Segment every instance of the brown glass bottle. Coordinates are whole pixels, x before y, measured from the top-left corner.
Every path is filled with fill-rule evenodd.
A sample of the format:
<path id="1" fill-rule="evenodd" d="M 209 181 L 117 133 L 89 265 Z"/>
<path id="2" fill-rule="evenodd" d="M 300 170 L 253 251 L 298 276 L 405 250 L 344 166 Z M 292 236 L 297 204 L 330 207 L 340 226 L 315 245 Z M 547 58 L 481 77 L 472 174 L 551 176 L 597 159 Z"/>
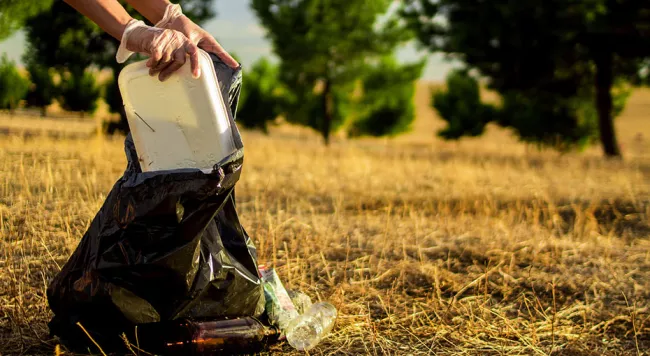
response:
<path id="1" fill-rule="evenodd" d="M 266 346 L 277 340 L 278 330 L 264 325 L 254 318 L 242 318 L 211 321 L 191 321 L 187 320 L 139 325 L 137 329 L 137 341 L 140 349 L 157 354 L 166 355 L 214 355 L 250 353 L 260 351 Z"/>

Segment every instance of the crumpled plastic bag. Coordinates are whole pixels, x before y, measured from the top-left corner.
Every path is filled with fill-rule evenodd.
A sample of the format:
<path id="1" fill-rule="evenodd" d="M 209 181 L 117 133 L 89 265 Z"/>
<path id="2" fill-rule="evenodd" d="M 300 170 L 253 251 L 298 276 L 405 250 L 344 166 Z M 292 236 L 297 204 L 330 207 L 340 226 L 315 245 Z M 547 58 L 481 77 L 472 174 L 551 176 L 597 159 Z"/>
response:
<path id="1" fill-rule="evenodd" d="M 69 348 L 85 348 L 92 343 L 77 322 L 105 349 L 121 344 L 120 334 L 138 324 L 185 318 L 200 319 L 246 316 L 258 316 L 264 312 L 264 291 L 258 274 L 255 246 L 240 223 L 235 207 L 235 185 L 240 176 L 243 162 L 243 144 L 233 119 L 231 119 L 232 132 L 237 151 L 216 165 L 209 174 L 196 169 L 183 169 L 142 173 L 130 134 L 124 141 L 128 164 L 123 176 L 117 181 L 71 257 L 47 289 L 48 302 L 55 315 L 49 325 L 51 333 L 58 336 Z M 233 70 L 211 54 L 223 97 L 227 99 L 234 118 L 241 86 L 241 69 Z"/>

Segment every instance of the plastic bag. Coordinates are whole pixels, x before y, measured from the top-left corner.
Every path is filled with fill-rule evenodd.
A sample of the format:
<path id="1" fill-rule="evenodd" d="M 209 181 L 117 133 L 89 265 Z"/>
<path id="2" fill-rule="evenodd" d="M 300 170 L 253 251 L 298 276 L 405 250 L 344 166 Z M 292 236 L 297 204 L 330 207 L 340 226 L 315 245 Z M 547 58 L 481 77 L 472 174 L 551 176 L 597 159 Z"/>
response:
<path id="1" fill-rule="evenodd" d="M 243 145 L 235 123 L 231 121 L 232 132 L 237 151 L 219 163 L 207 174 L 195 169 L 185 169 L 142 173 L 130 134 L 124 141 L 128 164 L 123 176 L 117 181 L 72 256 L 48 287 L 47 298 L 54 315 L 49 325 L 51 333 L 58 336 L 69 348 L 76 349 L 93 345 L 78 323 L 105 349 L 124 344 L 120 336 L 138 324 L 185 318 L 200 319 L 245 316 L 258 316 L 263 313 L 265 300 L 256 262 L 256 250 L 240 223 L 235 207 L 234 187 L 240 176 L 243 160 Z M 228 99 L 233 116 L 236 110 L 241 84 L 241 71 L 231 69 L 211 54 L 223 96 Z"/>

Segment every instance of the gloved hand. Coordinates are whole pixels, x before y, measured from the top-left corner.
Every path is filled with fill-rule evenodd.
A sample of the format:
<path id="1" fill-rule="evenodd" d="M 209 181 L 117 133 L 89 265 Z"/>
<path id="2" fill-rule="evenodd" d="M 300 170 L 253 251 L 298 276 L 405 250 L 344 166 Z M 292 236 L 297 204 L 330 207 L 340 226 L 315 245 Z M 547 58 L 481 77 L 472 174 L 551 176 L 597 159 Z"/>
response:
<path id="1" fill-rule="evenodd" d="M 156 27 L 176 30 L 182 33 L 192 41 L 195 45 L 204 50 L 216 54 L 224 63 L 233 68 L 239 68 L 239 63 L 225 51 L 221 45 L 215 40 L 213 36 L 192 21 L 183 14 L 180 5 L 176 4 L 169 4 L 162 19 L 156 25 Z"/>
<path id="2" fill-rule="evenodd" d="M 198 47 L 181 32 L 170 29 L 158 28 L 145 25 L 142 21 L 131 20 L 123 32 L 121 43 L 117 53 L 116 58 L 119 63 L 126 61 L 133 52 L 143 53 L 151 57 L 146 64 L 150 69 L 149 72 L 151 76 L 160 73 L 158 78 L 162 81 L 166 80 L 170 75 L 184 64 L 189 56 L 193 77 L 198 78 L 200 74 L 199 68 Z"/>

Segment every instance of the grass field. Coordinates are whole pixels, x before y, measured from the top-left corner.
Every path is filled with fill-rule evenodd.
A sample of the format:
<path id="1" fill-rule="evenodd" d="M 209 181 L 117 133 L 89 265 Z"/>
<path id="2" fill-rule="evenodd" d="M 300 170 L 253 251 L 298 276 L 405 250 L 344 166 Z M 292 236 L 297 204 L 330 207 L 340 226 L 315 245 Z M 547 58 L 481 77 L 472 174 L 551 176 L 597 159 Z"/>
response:
<path id="1" fill-rule="evenodd" d="M 246 162 L 238 190 L 238 208 L 243 224 L 257 244 L 261 262 L 273 264 L 288 287 L 305 291 L 314 299 L 333 301 L 341 314 L 334 333 L 311 354 L 441 354 L 488 354 L 623 355 L 650 354 L 650 133 L 650 91 L 637 91 L 617 125 L 626 160 L 604 161 L 597 147 L 580 154 L 561 155 L 521 145 L 506 132 L 492 128 L 485 137 L 450 144 L 433 138 L 433 130 L 440 124 L 426 107 L 428 96 L 422 86 L 418 92 L 418 117 L 414 133 L 392 140 L 336 141 L 329 149 L 322 146 L 317 136 L 302 130 L 277 127 L 270 137 L 246 131 Z M 0 123 L 0 355 L 55 354 L 56 340 L 49 338 L 46 323 L 50 317 L 45 296 L 46 285 L 68 258 L 125 165 L 121 138 L 96 137 L 94 122 L 68 121 L 61 127 L 60 121 L 2 117 Z M 287 345 L 278 345 L 272 351 L 292 351 Z"/>

